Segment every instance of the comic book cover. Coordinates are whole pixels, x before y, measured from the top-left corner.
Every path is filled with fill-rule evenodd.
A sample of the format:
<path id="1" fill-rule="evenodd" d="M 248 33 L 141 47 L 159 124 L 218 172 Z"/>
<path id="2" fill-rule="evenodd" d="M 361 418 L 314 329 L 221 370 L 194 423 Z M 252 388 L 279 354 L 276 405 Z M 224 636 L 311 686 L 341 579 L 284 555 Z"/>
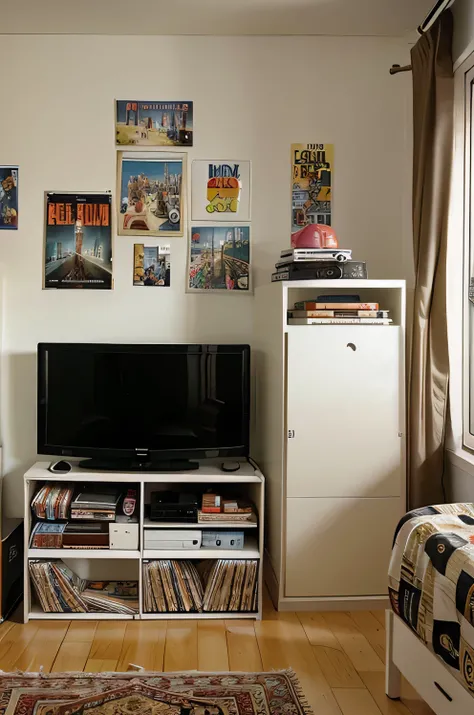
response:
<path id="1" fill-rule="evenodd" d="M 134 244 L 134 263 L 133 284 L 136 286 L 145 286 L 166 287 L 170 286 L 171 267 L 170 256 L 170 245 L 148 246 L 141 244 Z"/>
<path id="2" fill-rule="evenodd" d="M 46 194 L 45 266 L 44 288 L 81 289 L 112 289 L 112 249 L 111 204 L 112 198 L 110 193 L 53 193 Z"/>
<path id="3" fill-rule="evenodd" d="M 157 152 L 131 154 L 119 152 L 118 161 L 119 184 L 118 188 L 120 199 L 118 203 L 118 233 L 122 235 L 175 236 L 183 235 L 182 211 L 183 185 L 183 159 L 178 156 L 164 156 Z"/>
<path id="4" fill-rule="evenodd" d="M 14 230 L 18 228 L 18 167 L 4 166 L 0 166 L 0 229 L 5 230 Z"/>
<path id="5" fill-rule="evenodd" d="M 193 146 L 193 101 L 158 101 L 116 100 L 116 146 Z"/>
<path id="6" fill-rule="evenodd" d="M 207 226 L 193 226 L 191 230 L 188 258 L 188 290 L 219 290 L 250 291 L 250 230 L 248 226 L 227 226 L 223 227 Z"/>
<path id="7" fill-rule="evenodd" d="M 292 177 L 292 234 L 310 224 L 317 223 L 332 226 L 332 175 L 334 164 L 334 144 L 291 144 Z"/>

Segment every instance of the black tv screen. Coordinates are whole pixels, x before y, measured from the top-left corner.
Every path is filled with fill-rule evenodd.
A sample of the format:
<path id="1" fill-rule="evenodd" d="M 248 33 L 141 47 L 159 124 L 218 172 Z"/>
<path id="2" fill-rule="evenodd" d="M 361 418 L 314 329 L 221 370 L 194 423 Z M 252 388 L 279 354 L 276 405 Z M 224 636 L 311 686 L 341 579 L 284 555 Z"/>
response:
<path id="1" fill-rule="evenodd" d="M 133 345 L 42 343 L 38 345 L 38 453 L 103 458 L 132 458 L 146 454 L 150 460 L 214 456 L 249 456 L 249 375 L 250 349 L 248 345 Z"/>

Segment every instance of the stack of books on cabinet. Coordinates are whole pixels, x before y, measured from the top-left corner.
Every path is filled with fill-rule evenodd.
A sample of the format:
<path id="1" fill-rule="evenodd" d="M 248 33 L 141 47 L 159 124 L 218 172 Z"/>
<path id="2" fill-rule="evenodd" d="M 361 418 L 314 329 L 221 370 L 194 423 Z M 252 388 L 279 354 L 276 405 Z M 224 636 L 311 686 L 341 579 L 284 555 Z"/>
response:
<path id="1" fill-rule="evenodd" d="M 196 493 L 189 516 L 180 523 L 176 516 L 165 516 L 168 492 L 189 502 L 189 477 L 186 473 L 133 475 L 116 473 L 109 475 L 76 471 L 69 481 L 52 476 L 44 463 L 37 463 L 25 476 L 25 501 L 28 506 L 25 520 L 27 585 L 25 592 L 25 618 L 185 618 L 240 617 L 261 618 L 261 559 L 263 551 L 263 528 L 259 516 L 263 511 L 263 476 L 247 463 L 238 476 L 228 476 L 216 468 L 203 468 L 193 474 L 193 489 Z M 157 499 L 158 511 L 151 508 L 157 493 L 164 496 Z M 217 474 L 223 483 L 215 484 Z"/>

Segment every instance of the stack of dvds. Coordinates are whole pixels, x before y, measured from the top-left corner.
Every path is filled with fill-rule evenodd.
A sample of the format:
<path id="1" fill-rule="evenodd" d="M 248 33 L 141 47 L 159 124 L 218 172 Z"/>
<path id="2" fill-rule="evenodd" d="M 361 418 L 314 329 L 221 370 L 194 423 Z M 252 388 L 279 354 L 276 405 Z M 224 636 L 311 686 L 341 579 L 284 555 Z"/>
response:
<path id="1" fill-rule="evenodd" d="M 282 250 L 280 259 L 275 265 L 276 270 L 272 275 L 272 282 L 298 280 L 347 279 L 368 279 L 367 268 L 365 261 L 353 261 L 351 249 L 323 248 L 291 248 Z"/>
<path id="2" fill-rule="evenodd" d="M 138 612 L 138 582 L 105 581 L 101 582 L 86 581 L 80 578 L 60 560 L 43 561 L 37 560 L 29 560 L 29 567 L 30 578 L 40 604 L 44 612 L 68 613 L 105 612 L 132 615 Z"/>
<path id="3" fill-rule="evenodd" d="M 121 497 L 121 490 L 115 486 L 99 485 L 101 486 L 86 492 L 82 492 L 77 495 L 71 505 L 71 519 L 79 520 L 115 521 L 116 515 L 116 509 Z"/>
<path id="4" fill-rule="evenodd" d="M 203 590 L 201 579 L 195 566 L 191 561 L 183 560 L 157 560 L 143 563 L 143 576 L 144 608 L 145 612 L 202 612 Z"/>
<path id="5" fill-rule="evenodd" d="M 35 525 L 31 533 L 30 548 L 62 548 L 63 533 L 68 523 L 48 523 L 38 521 Z"/>
<path id="6" fill-rule="evenodd" d="M 48 520 L 67 519 L 70 506 L 74 490 L 74 486 L 57 483 L 52 484 L 48 483 L 41 487 L 32 500 L 31 507 L 35 516 L 39 519 Z"/>
<path id="7" fill-rule="evenodd" d="M 232 560 L 222 559 L 211 563 L 211 567 L 207 577 L 207 581 L 203 601 L 203 611 L 208 612 L 224 611 L 241 612 L 251 612 L 257 610 L 258 560 Z"/>
<path id="8" fill-rule="evenodd" d="M 288 310 L 288 325 L 336 324 L 389 325 L 393 322 L 389 317 L 389 311 L 381 309 L 378 302 L 361 302 L 359 295 L 321 295 L 310 301 L 302 301 L 296 302 L 293 309 Z"/>

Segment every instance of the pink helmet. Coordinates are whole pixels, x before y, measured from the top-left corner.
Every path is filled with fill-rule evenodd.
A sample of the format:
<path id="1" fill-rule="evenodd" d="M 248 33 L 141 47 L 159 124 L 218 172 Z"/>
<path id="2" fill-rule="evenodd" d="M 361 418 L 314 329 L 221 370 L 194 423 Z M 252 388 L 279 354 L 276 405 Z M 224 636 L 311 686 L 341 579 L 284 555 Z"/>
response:
<path id="1" fill-rule="evenodd" d="M 292 234 L 291 239 L 291 246 L 294 248 L 338 248 L 338 239 L 333 229 L 329 226 L 321 224 L 310 224 L 302 229 Z"/>

